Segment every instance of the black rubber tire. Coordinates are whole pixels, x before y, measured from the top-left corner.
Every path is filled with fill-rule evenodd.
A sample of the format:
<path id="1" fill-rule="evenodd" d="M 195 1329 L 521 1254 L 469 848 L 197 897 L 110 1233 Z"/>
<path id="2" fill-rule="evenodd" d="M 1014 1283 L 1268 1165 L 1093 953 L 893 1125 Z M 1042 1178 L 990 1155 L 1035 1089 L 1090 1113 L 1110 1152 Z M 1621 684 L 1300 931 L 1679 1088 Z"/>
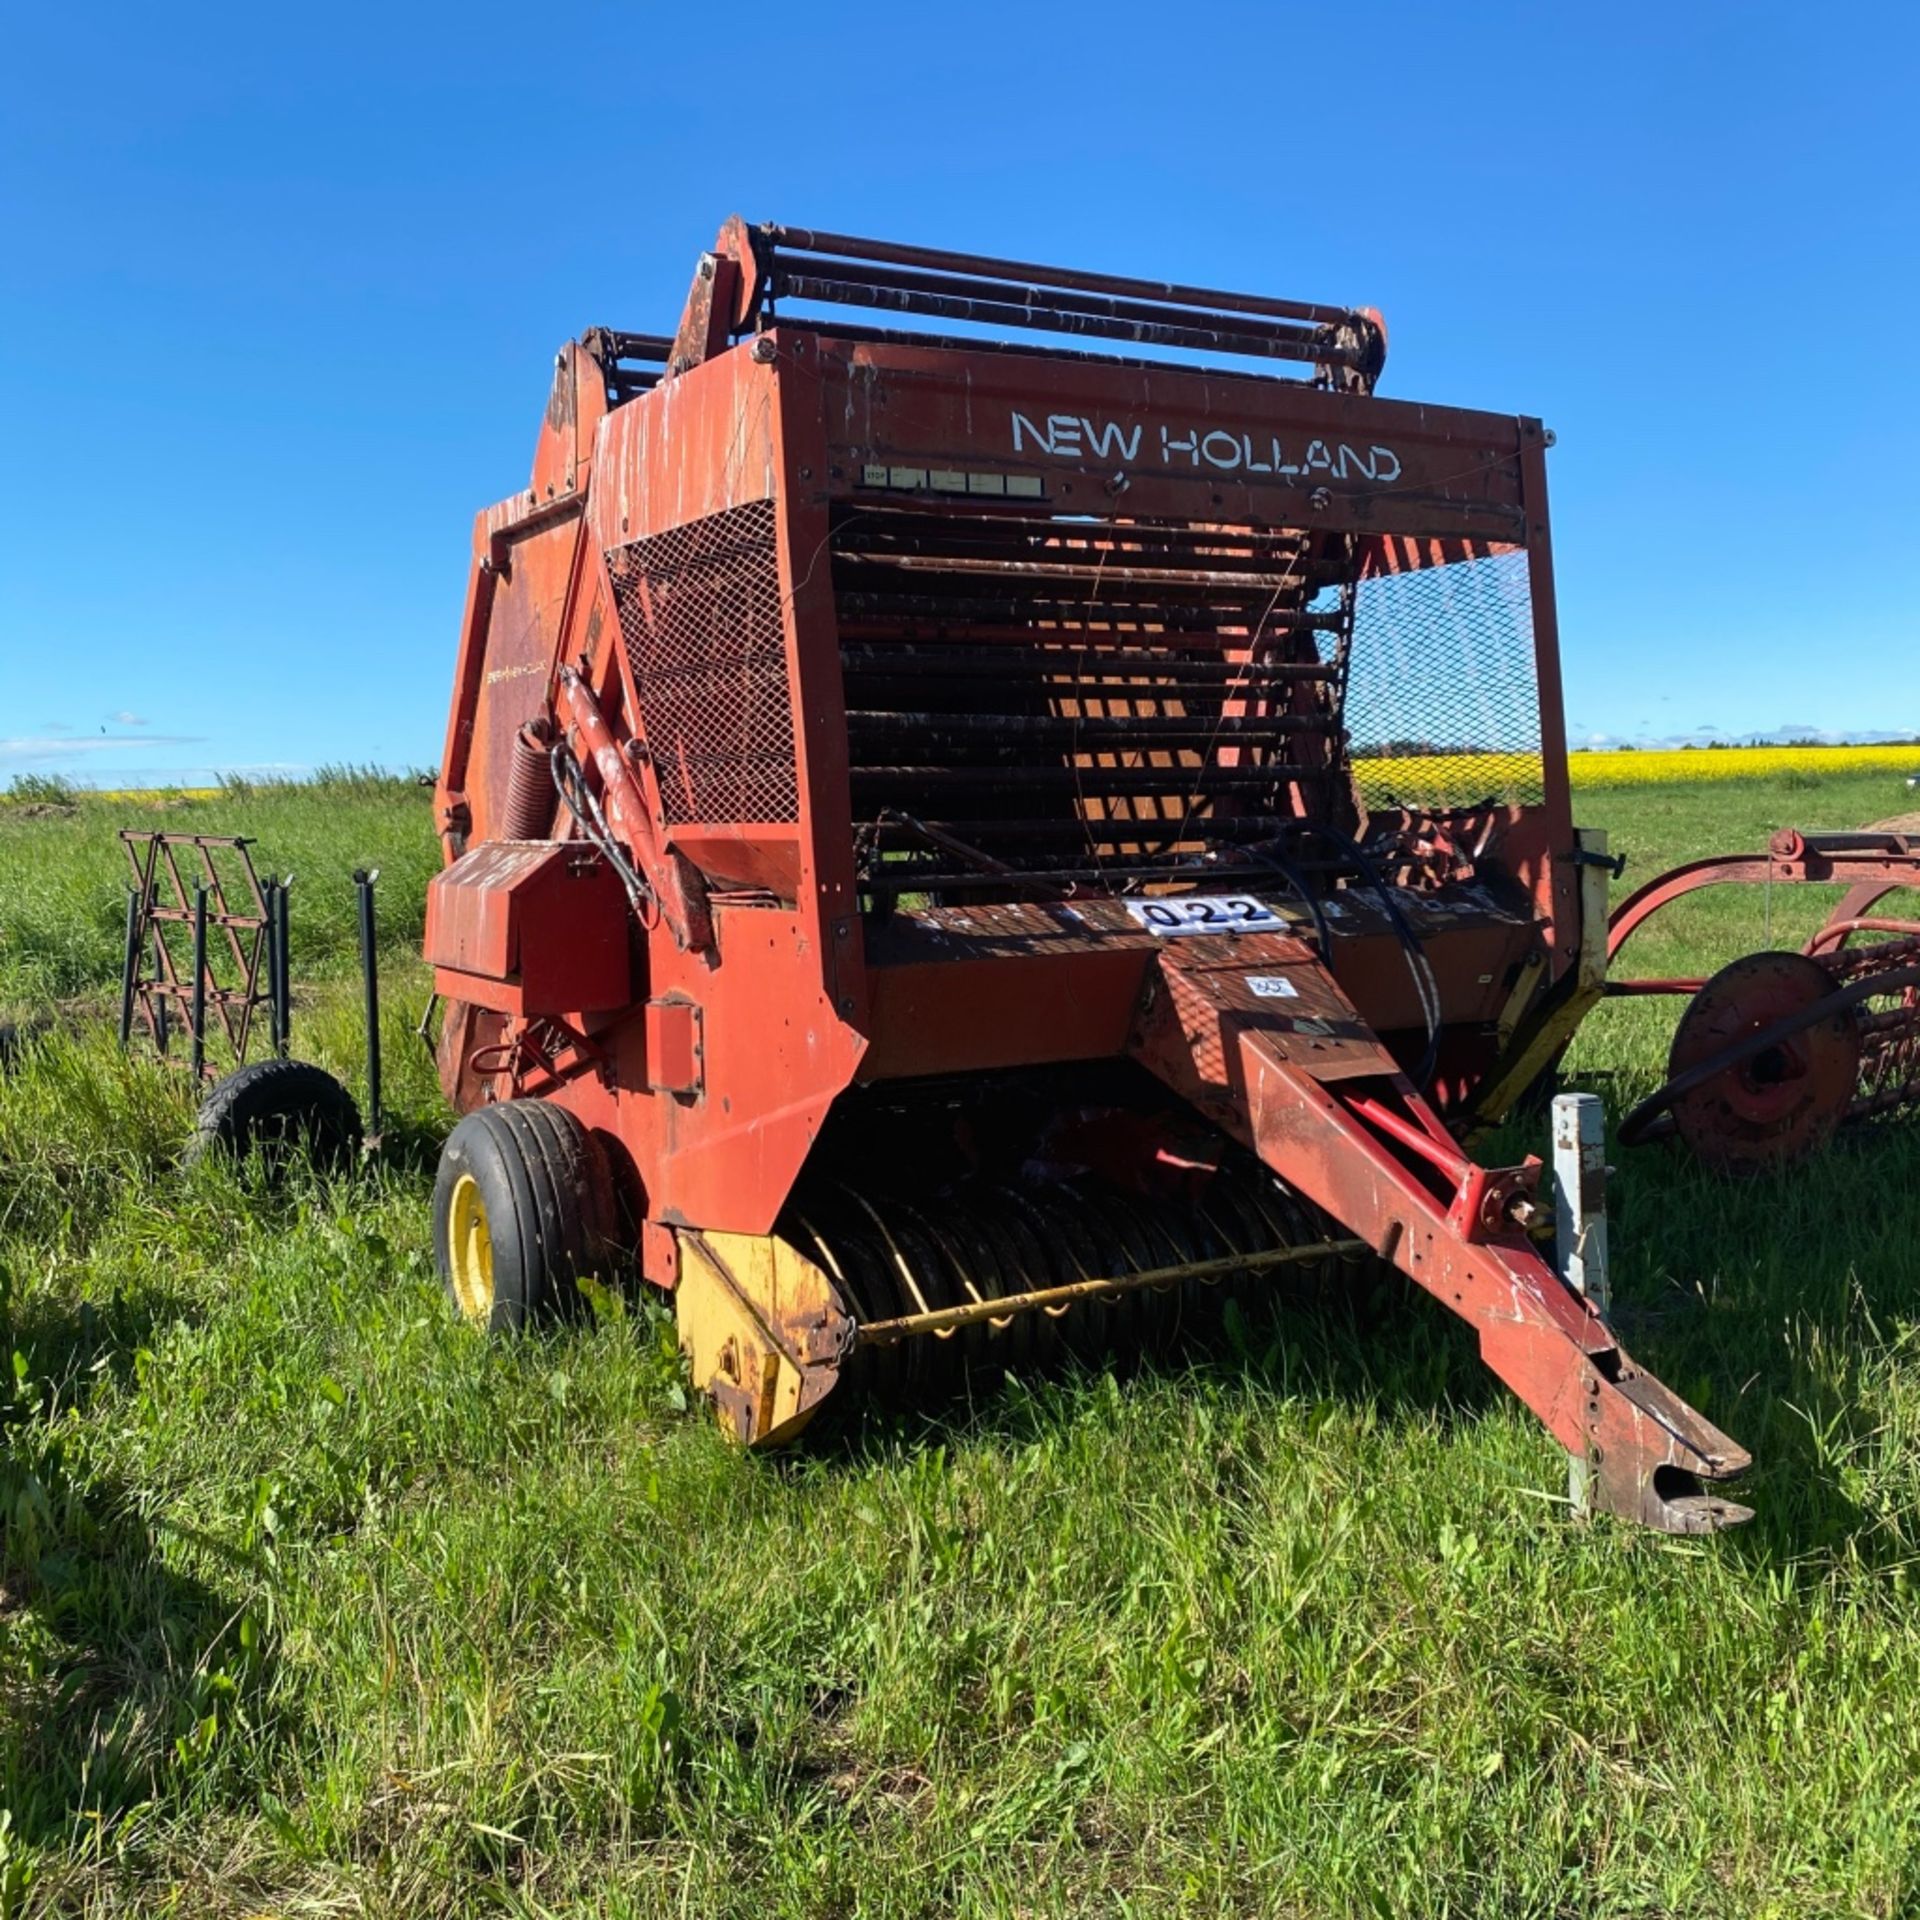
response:
<path id="1" fill-rule="evenodd" d="M 484 1324 L 490 1333 L 505 1334 L 578 1312 L 583 1305 L 582 1278 L 609 1280 L 616 1217 L 612 1177 L 604 1149 L 582 1122 L 569 1111 L 542 1100 L 517 1100 L 481 1107 L 460 1120 L 442 1150 L 434 1196 L 434 1235 L 437 1266 L 453 1310 L 480 1324 L 463 1305 L 454 1278 L 452 1219 L 455 1193 L 464 1177 L 473 1180 L 491 1247 L 492 1302 Z"/>
<path id="2" fill-rule="evenodd" d="M 339 1172 L 352 1164 L 363 1141 L 361 1119 L 354 1098 L 340 1081 L 313 1063 L 275 1057 L 245 1065 L 213 1084 L 202 1100 L 188 1157 L 191 1161 L 213 1151 L 239 1160 L 258 1150 L 275 1172 L 282 1171 L 297 1153 L 322 1171 Z"/>

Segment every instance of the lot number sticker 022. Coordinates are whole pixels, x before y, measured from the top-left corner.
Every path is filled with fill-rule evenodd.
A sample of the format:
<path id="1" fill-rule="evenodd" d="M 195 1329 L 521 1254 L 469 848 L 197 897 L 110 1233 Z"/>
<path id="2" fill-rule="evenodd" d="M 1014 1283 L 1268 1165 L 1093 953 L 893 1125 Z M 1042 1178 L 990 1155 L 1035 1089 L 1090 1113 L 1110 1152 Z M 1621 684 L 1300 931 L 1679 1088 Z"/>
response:
<path id="1" fill-rule="evenodd" d="M 1289 923 L 1260 901 L 1247 895 L 1197 895 L 1127 901 L 1128 912 L 1143 929 L 1166 936 L 1253 931 L 1286 931 Z"/>

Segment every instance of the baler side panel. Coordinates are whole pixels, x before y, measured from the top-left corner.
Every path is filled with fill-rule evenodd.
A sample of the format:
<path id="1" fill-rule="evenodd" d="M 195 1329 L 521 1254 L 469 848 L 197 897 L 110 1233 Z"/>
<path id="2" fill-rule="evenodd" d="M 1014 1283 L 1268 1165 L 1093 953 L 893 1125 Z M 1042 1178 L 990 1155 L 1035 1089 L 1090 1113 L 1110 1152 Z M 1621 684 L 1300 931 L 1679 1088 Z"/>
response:
<path id="1" fill-rule="evenodd" d="M 850 1082 L 866 1042 L 843 1008 L 860 1005 L 847 812 L 833 810 L 831 757 L 840 714 L 831 595 L 811 592 L 806 555 L 817 468 L 817 394 L 805 386 L 790 403 L 774 370 L 740 349 L 697 366 L 607 417 L 597 439 L 590 531 L 619 613 L 605 682 L 623 729 L 644 745 L 643 788 L 662 839 L 708 875 L 715 939 L 712 953 L 681 952 L 658 933 L 648 939 L 648 998 L 698 1010 L 699 1084 L 671 1092 L 639 1008 L 599 1037 L 608 1068 L 566 1080 L 551 1095 L 623 1142 L 653 1219 L 732 1232 L 769 1231 L 834 1100 Z M 719 741 L 732 755 L 704 760 Z"/>
<path id="2" fill-rule="evenodd" d="M 516 733 L 524 722 L 547 711 L 549 674 L 557 649 L 579 551 L 581 520 L 574 504 L 543 514 L 531 510 L 531 495 L 488 511 L 476 523 L 468 601 L 437 795 L 442 834 L 457 827 L 462 841 L 473 844 L 501 836 Z M 448 860 L 460 850 L 449 841 Z"/>

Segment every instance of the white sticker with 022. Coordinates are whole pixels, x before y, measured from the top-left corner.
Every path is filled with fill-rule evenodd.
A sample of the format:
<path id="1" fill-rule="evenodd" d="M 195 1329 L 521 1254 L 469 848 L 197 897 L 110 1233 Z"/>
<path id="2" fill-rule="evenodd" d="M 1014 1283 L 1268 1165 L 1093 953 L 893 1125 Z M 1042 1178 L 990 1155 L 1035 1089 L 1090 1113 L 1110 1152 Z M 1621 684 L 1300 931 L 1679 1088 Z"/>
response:
<path id="1" fill-rule="evenodd" d="M 1248 895 L 1195 895 L 1126 901 L 1129 913 L 1143 929 L 1167 936 L 1249 931 L 1287 931 L 1288 921 L 1257 899 Z"/>

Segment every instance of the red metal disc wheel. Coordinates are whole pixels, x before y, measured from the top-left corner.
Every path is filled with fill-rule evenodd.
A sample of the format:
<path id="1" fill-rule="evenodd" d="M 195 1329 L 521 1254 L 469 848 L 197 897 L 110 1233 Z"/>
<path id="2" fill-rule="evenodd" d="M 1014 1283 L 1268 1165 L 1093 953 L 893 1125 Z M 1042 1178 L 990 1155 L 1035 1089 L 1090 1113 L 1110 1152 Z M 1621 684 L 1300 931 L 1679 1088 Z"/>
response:
<path id="1" fill-rule="evenodd" d="M 1674 1101 L 1672 1110 L 1678 1135 L 1704 1164 L 1726 1172 L 1763 1172 L 1804 1158 L 1830 1137 L 1848 1111 L 1860 1081 L 1861 1040 L 1856 1014 L 1849 1008 L 1807 1027 L 1705 1081 Z M 1691 1002 L 1676 1031 L 1669 1058 L 1670 1080 L 1710 1064 L 1714 1058 L 1751 1036 L 1814 1005 L 1835 991 L 1835 980 L 1814 961 L 1792 952 L 1761 952 L 1733 962 L 1709 980 Z"/>

